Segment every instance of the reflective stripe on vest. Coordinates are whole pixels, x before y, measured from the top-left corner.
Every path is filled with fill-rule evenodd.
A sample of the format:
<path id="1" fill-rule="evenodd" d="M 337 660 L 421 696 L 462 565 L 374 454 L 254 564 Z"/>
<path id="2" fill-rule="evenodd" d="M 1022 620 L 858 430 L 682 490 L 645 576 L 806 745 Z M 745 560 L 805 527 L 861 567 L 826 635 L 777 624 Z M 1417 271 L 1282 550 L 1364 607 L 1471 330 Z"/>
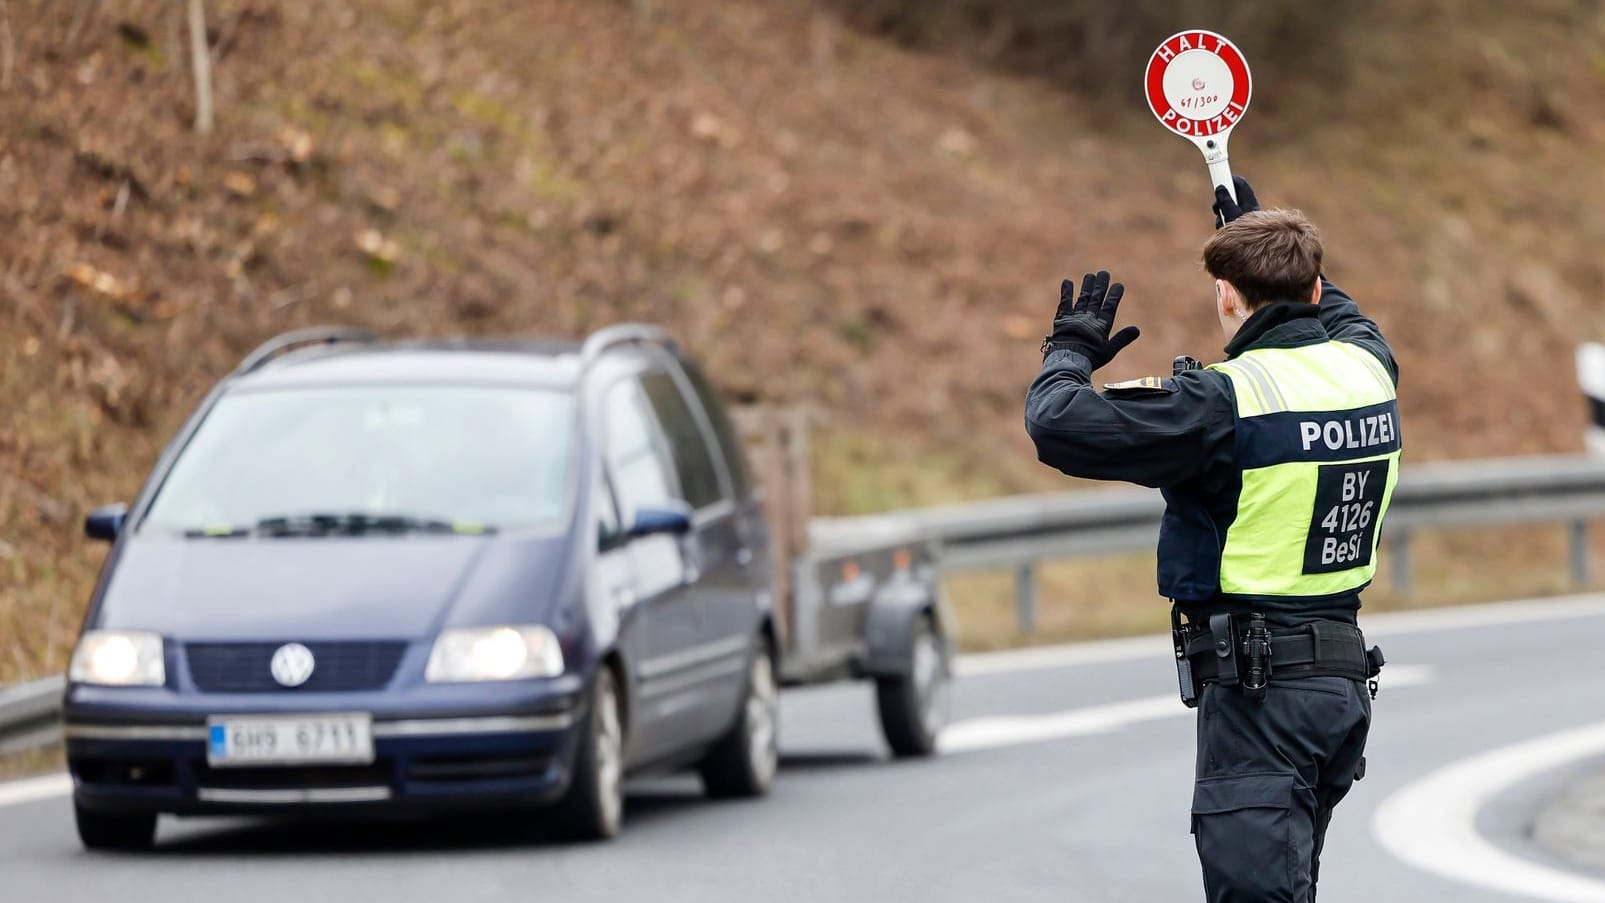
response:
<path id="1" fill-rule="evenodd" d="M 1333 341 L 1301 347 L 1252 349 L 1233 360 L 1209 366 L 1231 379 L 1236 397 L 1236 455 L 1243 472 L 1236 517 L 1228 529 L 1220 565 L 1220 590 L 1229 596 L 1317 597 L 1356 591 L 1369 583 L 1375 574 L 1378 531 L 1397 482 L 1401 444 L 1395 386 L 1378 358 L 1358 346 Z"/>

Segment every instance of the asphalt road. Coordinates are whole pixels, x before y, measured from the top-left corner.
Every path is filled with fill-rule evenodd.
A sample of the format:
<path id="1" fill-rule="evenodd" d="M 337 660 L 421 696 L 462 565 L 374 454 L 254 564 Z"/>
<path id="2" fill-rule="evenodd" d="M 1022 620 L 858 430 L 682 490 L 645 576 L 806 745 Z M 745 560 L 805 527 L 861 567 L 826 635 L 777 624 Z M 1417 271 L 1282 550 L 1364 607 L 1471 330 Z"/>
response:
<path id="1" fill-rule="evenodd" d="M 738 803 L 706 803 L 690 777 L 652 779 L 633 784 L 624 836 L 610 845 L 578 846 L 555 843 L 531 820 L 460 819 L 421 826 L 164 820 L 154 854 L 90 855 L 79 849 L 65 796 L 7 804 L 0 784 L 0 901 L 387 901 L 565 900 L 742 901 L 966 900 L 1169 901 L 1202 898 L 1188 825 L 1193 747 L 1192 716 L 1174 700 L 1173 675 L 1163 640 L 1147 639 L 969 659 L 956 689 L 949 751 L 932 761 L 892 762 L 879 741 L 869 688 L 850 684 L 789 693 L 783 711 L 784 770 L 770 799 Z M 1449 811 L 1424 796 L 1377 816 L 1385 800 L 1454 763 L 1515 743 L 1605 722 L 1605 690 L 1598 650 L 1605 644 L 1605 599 L 1369 619 L 1365 624 L 1391 660 L 1376 707 L 1368 775 L 1339 809 L 1323 861 L 1321 903 L 1605 898 L 1605 875 L 1576 879 L 1564 895 L 1517 897 L 1452 880 L 1403 860 L 1385 839 L 1410 836 L 1453 866 L 1454 838 L 1438 843 L 1427 822 Z M 1477 806 L 1467 835 L 1543 869 L 1554 864 L 1527 838 L 1532 815 L 1569 778 L 1600 760 L 1561 763 L 1492 792 Z"/>

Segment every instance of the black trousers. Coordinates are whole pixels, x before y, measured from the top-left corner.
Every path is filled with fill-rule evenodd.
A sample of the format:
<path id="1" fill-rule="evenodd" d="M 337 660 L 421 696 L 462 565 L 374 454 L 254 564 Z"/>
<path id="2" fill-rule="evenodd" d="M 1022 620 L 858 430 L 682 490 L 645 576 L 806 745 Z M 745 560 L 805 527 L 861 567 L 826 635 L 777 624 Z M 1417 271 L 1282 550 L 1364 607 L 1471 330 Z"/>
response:
<path id="1" fill-rule="evenodd" d="M 1191 822 L 1202 868 L 1207 901 L 1211 903 L 1314 903 L 1324 836 L 1335 806 L 1349 791 L 1360 765 L 1372 715 L 1369 695 L 1361 681 L 1334 677 L 1316 677 L 1272 682 L 1261 700 L 1248 699 L 1239 689 L 1206 685 L 1198 706 L 1196 779 Z"/>

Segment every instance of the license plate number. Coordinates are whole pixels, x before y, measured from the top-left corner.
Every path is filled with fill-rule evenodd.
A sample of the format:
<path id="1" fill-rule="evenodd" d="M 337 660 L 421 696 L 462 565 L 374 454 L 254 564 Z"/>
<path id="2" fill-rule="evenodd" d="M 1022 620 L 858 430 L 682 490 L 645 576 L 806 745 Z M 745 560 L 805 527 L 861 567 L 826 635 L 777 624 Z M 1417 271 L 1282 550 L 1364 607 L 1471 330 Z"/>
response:
<path id="1" fill-rule="evenodd" d="M 208 719 L 208 761 L 212 766 L 325 763 L 372 763 L 374 756 L 370 715 L 365 714 L 264 717 L 216 717 Z"/>

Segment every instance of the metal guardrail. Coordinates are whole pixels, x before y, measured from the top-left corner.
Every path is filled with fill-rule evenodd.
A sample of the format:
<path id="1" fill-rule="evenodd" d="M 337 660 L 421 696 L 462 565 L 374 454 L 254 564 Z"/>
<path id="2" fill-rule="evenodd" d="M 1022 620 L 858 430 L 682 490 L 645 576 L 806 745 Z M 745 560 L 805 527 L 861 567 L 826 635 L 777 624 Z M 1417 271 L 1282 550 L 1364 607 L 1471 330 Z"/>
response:
<path id="1" fill-rule="evenodd" d="M 63 675 L 56 675 L 31 682 L 0 688 L 0 755 L 46 745 L 53 741 L 59 732 L 57 722 L 65 683 Z"/>
<path id="2" fill-rule="evenodd" d="M 1022 632 L 1033 630 L 1037 603 L 1037 566 L 1040 561 L 1153 549 L 1165 504 L 1155 490 L 1119 488 L 1011 497 L 879 515 L 815 519 L 810 528 L 813 547 L 835 553 L 900 542 L 933 541 L 941 545 L 940 566 L 947 572 L 1015 568 L 1017 611 Z M 1569 523 L 1569 564 L 1575 584 L 1588 583 L 1590 566 L 1588 520 L 1605 516 L 1605 460 L 1580 456 L 1543 456 L 1416 465 L 1403 469 L 1383 532 L 1389 551 L 1389 570 L 1394 587 L 1406 592 L 1412 587 L 1411 537 L 1420 530 L 1532 522 Z"/>
<path id="3" fill-rule="evenodd" d="M 1014 567 L 1021 629 L 1029 633 L 1035 623 L 1037 568 L 1040 561 L 1153 549 L 1164 505 L 1157 491 L 1121 488 L 1010 497 L 869 516 L 812 519 L 809 526 L 811 548 L 821 554 L 839 554 L 900 543 L 935 542 L 941 568 L 948 573 Z M 1403 469 L 1384 528 L 1394 585 L 1406 591 L 1411 586 L 1410 539 L 1418 530 L 1530 522 L 1560 522 L 1570 524 L 1570 563 L 1573 580 L 1581 585 L 1589 580 L 1588 521 L 1605 516 L 1605 460 L 1578 456 L 1547 456 L 1420 465 Z M 0 690 L 0 753 L 53 736 L 64 680 L 57 676 Z"/>

